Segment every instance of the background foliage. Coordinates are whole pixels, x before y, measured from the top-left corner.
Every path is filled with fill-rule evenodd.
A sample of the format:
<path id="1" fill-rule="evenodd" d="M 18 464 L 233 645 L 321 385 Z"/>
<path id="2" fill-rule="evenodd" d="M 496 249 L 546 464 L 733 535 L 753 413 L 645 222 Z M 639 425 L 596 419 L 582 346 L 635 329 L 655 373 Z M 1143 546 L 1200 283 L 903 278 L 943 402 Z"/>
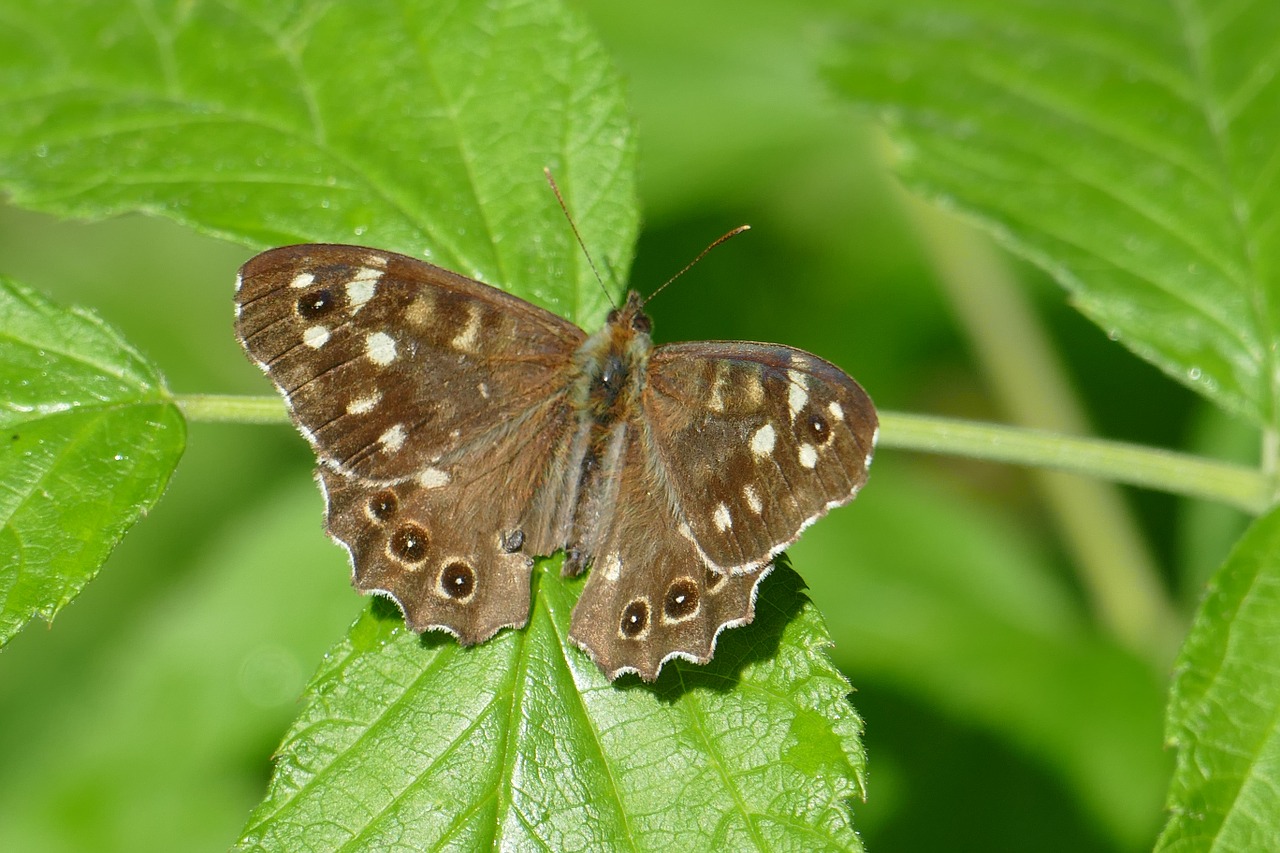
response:
<path id="1" fill-rule="evenodd" d="M 1274 77 L 1280 28 L 1262 3 L 1141 2 L 1136 4 L 857 2 L 576 4 L 625 79 L 640 131 L 638 192 L 645 217 L 631 282 L 650 290 L 724 229 L 748 220 L 754 231 L 719 251 L 652 305 L 658 337 L 781 340 L 830 357 L 859 378 L 882 408 L 990 420 L 1019 420 L 1044 371 L 1008 390 L 990 348 L 1009 336 L 1019 297 L 1029 299 L 1031 336 L 1049 350 L 1079 421 L 1106 436 L 1255 462 L 1259 428 L 1275 427 L 1270 368 L 1276 167 Z M 1125 493 L 1091 543 L 1120 562 L 1152 567 L 1155 589 L 1132 585 L 1130 604 L 1170 631 L 1138 644 L 1108 618 L 1065 515 L 1087 498 L 1009 468 L 883 450 L 864 496 L 810 531 L 790 553 L 837 642 L 831 657 L 852 682 L 870 759 L 868 799 L 852 809 L 868 849 L 1144 850 L 1160 832 L 1175 754 L 1162 747 L 1173 657 L 1211 572 L 1225 560 L 1246 521 L 1232 511 L 1160 495 Z M 0 847 L 22 849 L 224 849 L 263 795 L 275 749 L 321 656 L 365 605 L 349 590 L 343 554 L 318 535 L 320 512 L 305 445 L 287 429 L 194 423 L 170 490 L 48 632 L 31 625 L 0 656 Z M 175 392 L 264 393 L 229 332 L 231 277 L 250 250 L 139 216 L 81 225 L 13 208 L 0 211 L 0 272 L 63 301 L 90 305 L 161 369 Z M 83 37 L 94 61 L 59 118 L 6 143 L 0 169 L 12 198 L 30 207 L 95 218 L 122 208 L 110 180 L 129 165 L 104 156 L 84 167 L 45 160 L 96 122 L 94 86 L 155 98 L 156 115 L 172 107 L 155 85 L 237 85 L 277 134 L 334 103 L 262 103 L 256 94 L 273 73 L 252 30 L 234 33 L 235 55 L 161 39 L 155 67 L 130 78 L 120 21 L 137 10 L 157 38 L 169 17 L 197 7 L 224 28 L 236 6 L 95 5 L 75 28 L 2 27 L 6 110 L 29 115 L 49 78 L 23 77 L 37 64 L 61 74 L 74 65 L 57 39 Z M 1274 733 L 1265 713 L 1244 718 L 1259 761 L 1239 763 L 1229 733 L 1236 707 L 1274 708 L 1266 626 L 1275 624 L 1273 524 L 1266 520 L 1239 545 L 1217 581 L 1179 662 L 1168 734 L 1181 745 L 1168 847 L 1266 837 L 1266 761 Z M 455 252 L 438 260 L 490 280 L 559 255 L 571 239 L 537 181 L 511 183 L 500 171 L 469 176 L 494 197 L 518 191 L 527 219 L 503 223 L 506 233 L 535 232 L 557 246 L 514 240 L 496 257 L 475 256 L 447 203 L 466 187 L 454 164 L 416 162 L 436 139 L 392 155 L 373 189 L 352 172 L 266 200 L 249 182 L 216 230 L 286 243 L 291 226 L 253 212 L 282 203 L 358 232 L 375 203 L 424 215 Z M 1061 276 L 1118 343 L 1066 305 L 1062 291 L 1037 269 L 1006 257 L 996 262 L 1020 289 L 955 292 L 945 280 L 991 280 L 981 254 L 946 255 L 939 237 L 978 247 L 980 239 L 905 202 L 884 162 L 893 160 L 915 186 L 988 222 L 1000 236 Z M 632 222 L 604 186 L 561 179 L 588 195 L 569 201 L 589 246 L 622 273 Z M 438 36 L 426 3 L 419 14 L 321 34 L 414 53 L 403 32 Z M 408 82 L 402 96 L 373 101 L 332 132 L 354 150 L 377 142 L 378 110 L 420 107 Z M 233 161 L 195 124 L 211 156 L 184 145 L 196 180 L 274 165 Z M 1216 322 L 1187 327 L 1153 320 L 1169 296 L 1194 300 Z M 537 117 L 478 114 L 497 140 Z M 886 110 L 895 156 L 880 133 L 852 103 Z M 1249 629 L 1243 661 L 1221 639 L 1234 619 Z M 206 78 L 179 80 L 168 61 L 197 55 Z M 598 311 L 588 274 L 577 267 L 578 310 Z M 65 180 L 61 190 L 21 184 L 32 167 Z M 458 62 L 486 43 L 484 30 L 468 32 Z M 508 47 L 537 56 L 536 27 Z M 1180 383 L 1129 353 L 1127 344 L 1178 376 Z M 137 151 L 165 143 L 137 127 Z M 335 79 L 360 79 L 360 69 L 328 67 Z M 498 4 L 518 19 L 537 4 Z M 1183 335 L 1206 326 L 1225 342 Z M 392 247 L 411 230 L 369 240 Z M 207 215 L 166 209 L 180 223 Z M 1233 421 L 1205 397 L 1245 416 Z"/>

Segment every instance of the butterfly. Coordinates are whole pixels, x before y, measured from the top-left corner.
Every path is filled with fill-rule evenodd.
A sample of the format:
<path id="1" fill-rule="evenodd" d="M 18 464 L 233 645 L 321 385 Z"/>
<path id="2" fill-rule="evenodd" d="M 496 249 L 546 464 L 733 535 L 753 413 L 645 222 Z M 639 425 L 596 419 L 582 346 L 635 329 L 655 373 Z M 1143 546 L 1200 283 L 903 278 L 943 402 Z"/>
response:
<path id="1" fill-rule="evenodd" d="M 778 554 L 824 513 L 851 500 L 865 482 L 878 430 L 876 411 L 864 390 L 840 369 L 809 353 L 780 345 L 710 341 L 654 345 L 643 301 L 633 290 L 595 334 L 501 290 L 408 256 L 349 245 L 297 245 L 269 250 L 246 262 L 236 285 L 236 331 L 243 348 L 279 388 L 298 428 L 316 451 L 328 533 L 349 551 L 356 588 L 394 599 L 412 631 L 444 630 L 466 645 L 482 642 L 504 627 L 522 627 L 529 620 L 533 558 L 564 551 L 563 574 L 591 572 L 572 614 L 570 636 L 611 680 L 626 672 L 653 681 L 667 660 L 710 661 L 720 631 L 752 621 L 757 587 Z"/>

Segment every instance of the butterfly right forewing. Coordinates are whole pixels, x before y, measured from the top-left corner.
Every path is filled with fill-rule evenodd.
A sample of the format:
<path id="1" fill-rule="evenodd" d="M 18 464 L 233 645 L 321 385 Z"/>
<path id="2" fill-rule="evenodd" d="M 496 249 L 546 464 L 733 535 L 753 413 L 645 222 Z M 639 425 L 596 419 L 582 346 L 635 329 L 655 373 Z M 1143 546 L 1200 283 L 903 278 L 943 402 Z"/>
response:
<path id="1" fill-rule="evenodd" d="M 278 386 L 303 434 L 311 441 L 322 464 L 371 480 L 401 479 L 486 439 L 487 428 L 508 421 L 563 393 L 572 356 L 585 334 L 573 324 L 497 289 L 403 255 L 354 246 L 304 245 L 275 249 L 252 258 L 242 269 L 237 294 L 237 332 L 246 350 Z"/>

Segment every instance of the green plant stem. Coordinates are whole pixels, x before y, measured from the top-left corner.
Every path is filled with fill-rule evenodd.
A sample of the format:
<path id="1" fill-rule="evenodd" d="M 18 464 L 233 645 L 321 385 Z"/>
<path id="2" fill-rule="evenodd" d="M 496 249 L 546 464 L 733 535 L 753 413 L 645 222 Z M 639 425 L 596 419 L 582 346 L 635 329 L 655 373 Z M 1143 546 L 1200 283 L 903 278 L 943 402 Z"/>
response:
<path id="1" fill-rule="evenodd" d="M 191 422 L 222 422 L 264 424 L 290 422 L 287 411 L 280 397 L 200 394 L 175 395 L 175 399 L 184 416 Z"/>
<path id="2" fill-rule="evenodd" d="M 881 411 L 880 447 L 910 450 L 1046 468 L 1229 504 L 1258 515 L 1272 504 L 1272 486 L 1260 471 L 1245 466 L 1120 442 L 1067 436 L 1039 430 Z M 200 395 L 176 395 L 176 401 L 189 421 L 270 424 L 288 424 L 288 413 L 279 398 L 268 396 Z"/>
<path id="3" fill-rule="evenodd" d="M 881 446 L 1044 468 L 1228 504 L 1258 516 L 1274 503 L 1273 486 L 1260 471 L 1246 466 L 1122 442 L 1070 436 L 1039 430 L 888 412 L 881 412 Z"/>

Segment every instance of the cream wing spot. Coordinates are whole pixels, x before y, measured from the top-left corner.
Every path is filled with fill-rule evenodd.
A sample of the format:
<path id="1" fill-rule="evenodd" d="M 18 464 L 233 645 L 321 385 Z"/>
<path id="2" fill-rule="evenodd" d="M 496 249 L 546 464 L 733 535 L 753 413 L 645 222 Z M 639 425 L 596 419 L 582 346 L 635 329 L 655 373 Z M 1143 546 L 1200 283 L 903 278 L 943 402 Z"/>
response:
<path id="1" fill-rule="evenodd" d="M 755 488 L 750 484 L 743 486 L 743 496 L 748 506 L 754 514 L 759 515 L 762 513 L 763 506 L 759 496 Z"/>
<path id="2" fill-rule="evenodd" d="M 621 560 L 617 554 L 607 554 L 601 561 L 600 568 L 604 578 L 611 582 L 615 582 L 619 579 L 622 566 Z"/>
<path id="3" fill-rule="evenodd" d="M 831 401 L 828 406 L 828 410 L 832 417 L 839 421 L 845 421 L 845 414 L 842 406 L 836 401 Z"/>
<path id="4" fill-rule="evenodd" d="M 809 395 L 805 386 L 806 379 L 805 375 L 795 370 L 790 370 L 788 374 L 789 383 L 788 396 L 788 406 L 791 418 L 793 422 L 808 402 Z"/>
<path id="5" fill-rule="evenodd" d="M 719 362 L 716 366 L 707 405 L 712 411 L 723 412 L 725 408 L 724 393 L 724 388 L 727 382 L 728 366 L 727 362 Z"/>
<path id="6" fill-rule="evenodd" d="M 394 453 L 400 450 L 404 445 L 407 438 L 407 434 L 403 424 L 398 423 L 383 432 L 378 441 L 384 452 Z"/>
<path id="7" fill-rule="evenodd" d="M 324 346 L 330 338 L 330 332 L 328 328 L 324 326 L 316 325 L 306 329 L 303 334 L 303 340 L 306 345 L 314 349 L 318 349 Z"/>
<path id="8" fill-rule="evenodd" d="M 812 469 L 816 466 L 818 458 L 818 453 L 814 446 L 809 444 L 801 444 L 798 450 L 798 457 L 801 465 L 806 468 Z"/>
<path id="9" fill-rule="evenodd" d="M 447 472 L 437 468 L 430 467 L 421 471 L 417 477 L 418 484 L 427 489 L 432 489 L 441 488 L 447 485 L 451 482 L 451 477 Z"/>
<path id="10" fill-rule="evenodd" d="M 395 341 L 387 334 L 383 332 L 375 332 L 366 336 L 366 354 L 371 361 L 380 366 L 386 366 L 394 362 L 397 356 Z"/>
<path id="11" fill-rule="evenodd" d="M 722 533 L 732 528 L 732 520 L 728 506 L 722 502 L 716 508 L 713 515 L 713 521 L 717 529 Z"/>
<path id="12" fill-rule="evenodd" d="M 487 384 L 483 382 L 479 382 L 477 389 L 481 397 L 486 400 L 490 398 L 490 390 Z"/>
<path id="13" fill-rule="evenodd" d="M 473 302 L 467 305 L 467 320 L 465 326 L 451 341 L 451 346 L 459 351 L 468 352 L 474 352 L 478 341 L 481 322 L 481 310 L 479 305 Z"/>
<path id="14" fill-rule="evenodd" d="M 346 284 L 346 290 L 349 308 L 352 315 L 356 313 L 376 295 L 377 284 L 382 275 L 381 271 L 366 268 L 362 268 L 353 279 Z"/>
<path id="15" fill-rule="evenodd" d="M 290 283 L 290 288 L 303 289 L 311 286 L 315 279 L 314 274 L 307 272 L 302 272 L 293 277 Z"/>
<path id="16" fill-rule="evenodd" d="M 742 390 L 746 400 L 750 404 L 753 409 L 757 409 L 764 403 L 764 389 L 762 380 L 758 373 L 750 373 L 744 380 L 742 384 Z"/>
<path id="17" fill-rule="evenodd" d="M 751 452 L 758 458 L 768 457 L 773 451 L 776 440 L 776 433 L 771 423 L 766 423 L 753 433 L 750 443 Z"/>
<path id="18" fill-rule="evenodd" d="M 421 293 L 414 300 L 405 310 L 404 318 L 410 325 L 421 328 L 428 325 L 434 310 L 434 304 L 432 298 L 429 294 Z"/>
<path id="19" fill-rule="evenodd" d="M 375 392 L 353 400 L 349 403 L 346 410 L 348 415 L 356 415 L 365 414 L 369 412 L 377 405 L 381 398 L 381 393 L 376 391 Z"/>

